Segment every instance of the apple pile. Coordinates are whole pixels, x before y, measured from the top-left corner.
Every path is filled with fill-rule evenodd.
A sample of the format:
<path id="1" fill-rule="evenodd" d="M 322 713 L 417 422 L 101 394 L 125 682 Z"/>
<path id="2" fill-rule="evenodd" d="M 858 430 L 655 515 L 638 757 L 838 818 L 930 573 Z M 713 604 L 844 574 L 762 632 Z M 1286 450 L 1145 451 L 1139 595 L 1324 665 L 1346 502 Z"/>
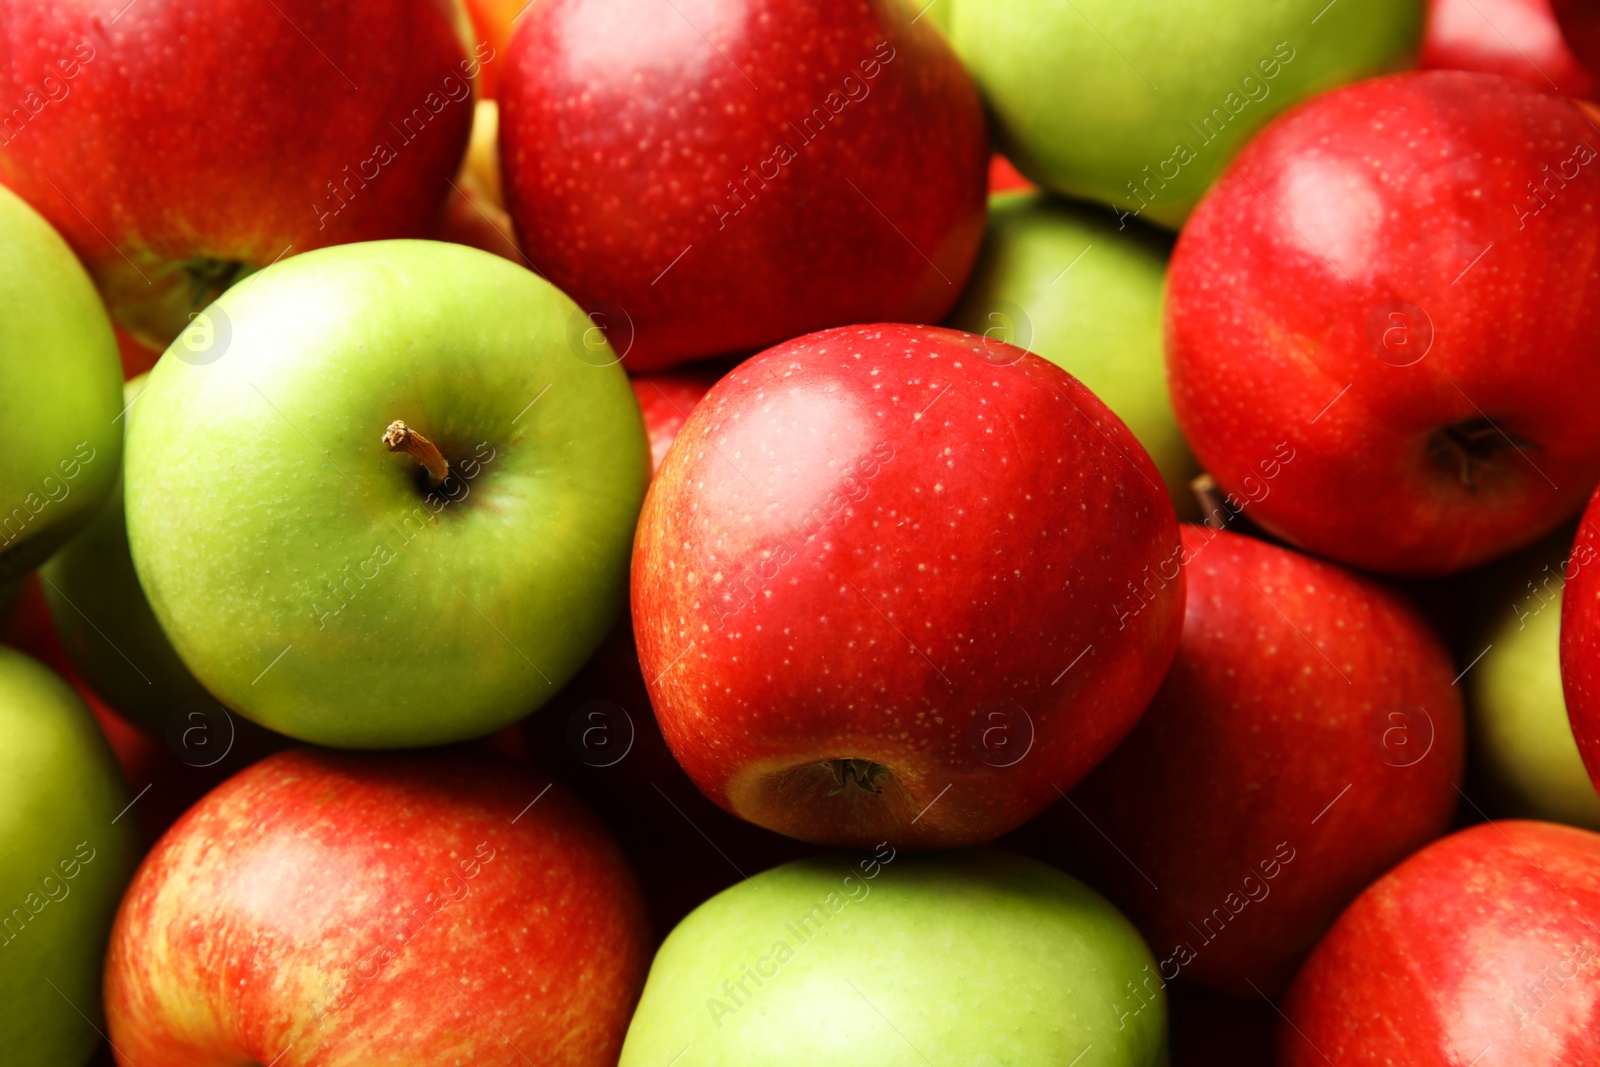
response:
<path id="1" fill-rule="evenodd" d="M 5 0 L 0 35 L 0 1067 L 808 1066 L 833 1061 L 992 1067 L 1600 1067 L 1600 153 L 1600 0 L 1283 0 L 1251 5 L 1150 0 L 209 0 Z"/>

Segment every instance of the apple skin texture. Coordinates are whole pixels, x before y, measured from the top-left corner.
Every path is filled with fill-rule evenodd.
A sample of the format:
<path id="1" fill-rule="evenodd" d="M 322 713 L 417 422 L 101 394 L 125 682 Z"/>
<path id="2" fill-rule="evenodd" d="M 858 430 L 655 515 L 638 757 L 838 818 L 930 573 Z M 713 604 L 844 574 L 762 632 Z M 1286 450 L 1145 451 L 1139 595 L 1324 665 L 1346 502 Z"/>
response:
<path id="1" fill-rule="evenodd" d="M 683 1063 L 706 1067 L 796 1067 L 867 1059 L 884 1067 L 921 1064 L 1068 1064 L 1093 1046 L 1081 1063 L 1117 1067 L 1153 1067 L 1165 1061 L 1165 995 L 1155 992 L 1145 1010 L 1122 1022 L 1114 1005 L 1154 959 L 1130 923 L 1092 889 L 1043 863 L 988 849 L 912 858 L 882 844 L 871 856 L 832 855 L 799 861 L 754 876 L 708 900 L 671 933 L 657 955 L 622 1052 L 620 1067 L 659 1067 L 689 1048 Z"/>
<path id="2" fill-rule="evenodd" d="M 85 1062 L 101 1038 L 79 1012 L 99 1021 L 101 967 L 116 907 L 138 857 L 137 824 L 133 817 L 117 818 L 130 801 L 113 757 L 89 710 L 65 682 L 31 658 L 8 648 L 0 648 L 0 895 L 0 1060 L 8 1067 L 75 1067 Z"/>
<path id="3" fill-rule="evenodd" d="M 472 114 L 470 77 L 493 52 L 468 54 L 465 13 L 441 0 L 336 3 L 329 0 L 209 0 L 202 4 L 179 0 L 76 0 L 70 4 L 17 0 L 0 21 L 0 97 L 27 117 L 0 136 L 0 180 L 41 211 L 82 258 L 121 325 L 161 349 L 234 278 L 291 254 L 333 244 L 396 237 L 422 237 L 429 231 L 466 145 Z"/>
<path id="4" fill-rule="evenodd" d="M 1326 12 L 1327 0 L 1263 0 L 1240 6 L 1209 0 L 1075 0 L 950 0 L 949 38 L 978 83 L 995 123 L 997 146 L 1030 179 L 1061 194 L 1108 203 L 1158 225 L 1177 229 L 1239 148 L 1274 116 L 1316 93 L 1411 64 L 1423 22 L 1420 0 L 1343 0 Z"/>
<path id="5" fill-rule="evenodd" d="M 1162 959 L 1161 978 L 1178 977 L 1243 997 L 1277 994 L 1344 906 L 1378 875 L 1446 830 L 1457 804 L 1464 740 L 1462 705 L 1450 658 L 1416 611 L 1379 583 L 1251 537 L 1187 525 L 1181 528 L 1188 587 L 1184 635 L 1162 686 L 1126 741 L 1030 829 L 1071 845 L 1065 856 L 1041 855 L 1087 877 L 1135 921 Z"/>
<path id="6" fill-rule="evenodd" d="M 39 214 L 5 188 L 0 188 L 0 402 L 6 462 L 0 466 L 0 582 L 6 582 L 37 566 L 93 516 L 116 480 L 121 455 L 121 376 L 117 345 L 106 312 L 84 269 L 63 240 Z"/>
<path id="7" fill-rule="evenodd" d="M 1600 86 L 1573 54 L 1552 11 L 1551 0 L 1430 0 L 1419 66 L 1425 69 L 1469 70 L 1500 74 L 1519 79 L 1539 90 L 1567 96 L 1593 98 Z"/>
<path id="8" fill-rule="evenodd" d="M 632 583 L 635 634 L 654 709 L 673 754 L 711 800 L 749 821 L 813 843 L 864 848 L 888 836 L 901 848 L 947 847 L 990 840 L 1036 814 L 1109 752 L 1135 722 L 1171 659 L 1184 609 L 1181 570 L 1158 579 L 1153 570 L 1179 551 L 1173 509 L 1152 463 L 1127 428 L 1078 381 L 1040 357 L 955 330 L 889 323 L 824 331 L 776 347 L 735 367 L 695 407 L 651 485 L 636 539 Z M 878 791 L 839 781 L 840 760 L 876 763 L 885 776 Z"/>
<path id="9" fill-rule="evenodd" d="M 1600 939 L 1593 917 L 1600 912 L 1600 836 L 1584 830 L 1538 822 L 1508 821 L 1470 827 L 1425 848 L 1375 883 L 1352 904 L 1309 959 L 1282 1006 L 1288 1022 L 1279 1029 L 1277 1064 L 1291 1067 L 1464 1067 L 1478 1057 L 1477 1067 L 1595 1067 L 1600 1064 L 1600 984 L 1596 978 Z"/>
<path id="10" fill-rule="evenodd" d="M 501 144 L 508 204 L 522 243 L 544 274 L 587 308 L 631 321 L 630 341 L 611 339 L 632 372 L 656 370 L 703 356 L 751 352 L 824 327 L 883 321 L 938 322 L 957 301 L 982 235 L 989 150 L 980 100 L 971 79 L 941 34 L 901 0 L 799 4 L 781 0 L 681 0 L 661 5 L 594 0 L 539 0 L 518 20 L 501 89 Z"/>
<path id="11" fill-rule="evenodd" d="M 1560 661 L 1563 692 L 1572 732 L 1593 786 L 1600 791 L 1600 583 L 1595 572 L 1600 569 L 1600 492 L 1596 493 L 1585 511 L 1573 545 L 1562 602 L 1560 632 Z"/>
<path id="12" fill-rule="evenodd" d="M 1155 463 L 1181 516 L 1198 511 L 1190 483 L 1199 470 L 1179 430 L 1165 381 L 1162 328 L 1162 293 L 1171 241 L 1168 236 L 1136 224 L 1120 227 L 1104 212 L 1037 193 L 991 196 L 987 229 L 977 265 L 960 302 L 945 325 L 1024 347 L 1059 365 L 1081 381 L 1129 427 Z"/>
<path id="13" fill-rule="evenodd" d="M 1167 346 L 1169 380 L 1180 425 L 1201 463 L 1223 487 L 1236 493 L 1280 441 L 1290 440 L 1298 455 L 1249 512 L 1256 524 L 1306 550 L 1357 566 L 1395 574 L 1438 575 L 1462 570 L 1534 541 L 1576 512 L 1600 476 L 1600 425 L 1589 403 L 1600 387 L 1600 140 L 1578 104 L 1493 75 L 1432 71 L 1373 80 L 1320 97 L 1280 120 L 1249 145 L 1196 212 L 1179 239 L 1169 272 Z M 1529 183 L 1543 182 L 1553 191 L 1535 201 Z"/>
<path id="14" fill-rule="evenodd" d="M 210 310 L 164 356 L 131 414 L 126 475 L 129 539 L 141 583 L 173 646 L 198 679 L 222 702 L 261 725 L 296 738 L 341 747 L 384 748 L 435 744 L 487 734 L 524 716 L 553 694 L 598 645 L 623 602 L 633 525 L 649 473 L 647 443 L 637 404 L 620 368 L 568 345 L 583 312 L 541 278 L 488 252 L 434 242 L 380 242 L 322 250 L 285 261 L 230 289 L 215 306 L 230 324 L 231 340 L 221 355 L 183 356 L 222 334 Z M 419 465 L 381 443 L 394 418 L 434 440 L 456 472 L 440 493 L 423 496 Z"/>
<path id="15" fill-rule="evenodd" d="M 481 752 L 435 753 L 421 757 L 294 750 L 254 764 L 211 792 L 172 827 L 141 864 L 118 914 L 104 973 L 109 1035 L 127 1067 L 234 1067 L 242 1062 L 300 1067 L 348 1064 L 598 1067 L 613 1065 L 649 961 L 649 932 L 634 877 L 602 824 L 560 786 L 550 786 L 510 760 Z"/>

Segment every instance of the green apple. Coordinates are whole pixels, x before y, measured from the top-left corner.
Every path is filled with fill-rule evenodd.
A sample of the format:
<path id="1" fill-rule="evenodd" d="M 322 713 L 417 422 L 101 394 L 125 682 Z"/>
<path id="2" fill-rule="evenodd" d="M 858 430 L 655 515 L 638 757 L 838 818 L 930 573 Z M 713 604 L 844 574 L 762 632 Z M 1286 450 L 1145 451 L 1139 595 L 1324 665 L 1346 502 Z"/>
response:
<path id="1" fill-rule="evenodd" d="M 1474 770 L 1485 784 L 1497 815 L 1553 821 L 1600 831 L 1600 798 L 1583 764 L 1568 719 L 1560 671 L 1559 644 L 1563 573 L 1574 542 L 1570 527 L 1497 565 L 1481 579 L 1474 600 L 1481 605 L 1477 636 L 1465 653 L 1468 658 L 1485 649 L 1480 660 L 1466 671 L 1471 753 Z M 1591 559 L 1580 565 L 1600 567 L 1600 559 Z"/>
<path id="2" fill-rule="evenodd" d="M 163 732 L 173 712 L 192 701 L 207 698 L 207 693 L 182 662 L 161 629 L 137 580 L 128 545 L 120 471 L 107 501 L 87 525 L 40 568 L 41 586 L 56 630 L 71 664 L 96 693 L 131 722 L 151 732 Z M 134 405 L 147 380 L 143 375 L 125 384 L 125 404 Z"/>
<path id="3" fill-rule="evenodd" d="M 124 816 L 129 799 L 109 748 L 87 707 L 63 681 L 27 655 L 0 647 L 0 1062 L 9 1067 L 72 1067 L 85 1062 L 98 1042 L 101 966 L 114 914 L 138 855 L 135 819 Z"/>
<path id="4" fill-rule="evenodd" d="M 130 416 L 125 474 L 128 536 L 138 576 L 159 621 L 183 661 L 211 694 L 247 718 L 295 738 L 341 747 L 382 748 L 439 744 L 487 734 L 531 712 L 558 689 L 597 646 L 624 600 L 632 534 L 649 471 L 649 452 L 639 408 L 621 369 L 574 303 L 538 276 L 495 255 L 462 246 L 421 240 L 339 245 L 281 261 L 225 292 L 164 354 Z"/>
<path id="5" fill-rule="evenodd" d="M 0 583 L 37 566 L 95 514 L 116 479 L 122 446 L 120 357 L 107 313 L 88 275 L 63 239 L 30 207 L 8 190 L 0 187 L 0 446 L 6 461 L 0 464 Z"/>
<path id="6" fill-rule="evenodd" d="M 1414 57 L 1423 22 L 1422 0 L 1262 0 L 1245 4 L 1210 0 L 963 0 L 950 13 L 950 39 L 986 96 L 1000 148 L 1031 180 L 1056 191 L 1118 206 L 1127 214 L 1176 229 L 1245 141 L 1274 116 L 1316 93 L 1407 65 Z"/>
<path id="7" fill-rule="evenodd" d="M 620 1067 L 807 1067 L 828 1063 L 871 1063 L 880 1067 L 925 1067 L 929 1063 L 984 1067 L 1023 1063 L 1086 1067 L 1142 1067 L 1165 1063 L 1166 1001 L 1153 957 L 1132 925 L 1098 894 L 1054 868 L 1007 853 L 981 849 L 911 858 L 883 844 L 872 857 L 826 856 L 791 863 L 748 878 L 700 906 L 669 935 L 656 956 L 622 1051 Z"/>
<path id="8" fill-rule="evenodd" d="M 1166 383 L 1162 327 L 1162 292 L 1172 239 L 1135 222 L 1122 226 L 1101 210 L 1063 202 L 1042 193 L 1003 193 L 991 197 L 985 241 L 968 287 L 947 324 L 1035 352 L 1076 376 L 1124 421 L 1153 459 L 1182 517 L 1199 512 L 1190 484 L 1199 469 L 1178 427 Z"/>

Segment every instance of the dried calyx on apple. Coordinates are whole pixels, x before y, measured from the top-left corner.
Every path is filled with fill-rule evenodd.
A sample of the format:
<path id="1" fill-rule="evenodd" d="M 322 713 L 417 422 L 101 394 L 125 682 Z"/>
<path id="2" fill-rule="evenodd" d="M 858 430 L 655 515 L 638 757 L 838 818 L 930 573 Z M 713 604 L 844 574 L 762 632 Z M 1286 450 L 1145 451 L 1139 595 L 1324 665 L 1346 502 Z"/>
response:
<path id="1" fill-rule="evenodd" d="M 1429 456 L 1440 468 L 1455 473 L 1463 487 L 1470 492 L 1477 492 L 1483 474 L 1509 450 L 1540 451 L 1540 446 L 1529 438 L 1510 433 L 1484 416 L 1442 427 L 1429 437 L 1427 445 Z"/>
<path id="2" fill-rule="evenodd" d="M 835 782 L 835 788 L 829 791 L 828 796 L 834 796 L 844 791 L 848 785 L 852 783 L 861 790 L 874 794 L 881 793 L 879 779 L 889 775 L 886 767 L 870 760 L 853 758 L 837 758 L 825 762 Z"/>

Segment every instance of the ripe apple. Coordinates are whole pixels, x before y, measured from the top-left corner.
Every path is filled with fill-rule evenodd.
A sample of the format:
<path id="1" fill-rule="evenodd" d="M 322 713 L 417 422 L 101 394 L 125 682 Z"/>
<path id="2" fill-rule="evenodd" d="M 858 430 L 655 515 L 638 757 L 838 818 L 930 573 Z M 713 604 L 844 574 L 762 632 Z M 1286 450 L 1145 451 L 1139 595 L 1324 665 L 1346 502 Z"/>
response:
<path id="1" fill-rule="evenodd" d="M 466 0 L 465 7 L 470 18 L 476 41 L 486 42 L 497 56 L 504 56 L 517 18 L 533 0 Z M 492 100 L 498 93 L 503 64 L 488 63 L 483 66 L 479 79 L 478 88 L 485 98 Z"/>
<path id="2" fill-rule="evenodd" d="M 1121 418 L 1149 453 L 1181 514 L 1197 510 L 1190 483 L 1199 470 L 1178 428 L 1164 377 L 1161 302 L 1171 239 L 1139 225 L 1117 226 L 1107 214 L 1038 193 L 992 197 L 985 240 L 970 284 L 946 324 L 1038 353 L 1074 375 Z"/>
<path id="3" fill-rule="evenodd" d="M 637 404 L 609 349 L 579 343 L 590 322 L 570 300 L 524 268 L 475 249 L 435 242 L 379 242 L 326 249 L 285 261 L 225 293 L 167 352 L 131 414 L 126 479 L 129 541 L 141 583 L 166 634 L 189 669 L 222 703 L 270 729 L 305 740 L 344 747 L 406 747 L 479 737 L 519 719 L 552 695 L 600 643 L 623 601 L 632 531 L 648 474 L 648 450 Z"/>
<path id="4" fill-rule="evenodd" d="M 660 1067 L 677 1056 L 702 1067 L 800 1067 L 868 1058 L 884 1063 L 1069 1064 L 1093 1048 L 1092 1063 L 1109 1067 L 1150 1067 L 1166 1063 L 1166 998 L 1155 990 L 1132 1017 L 1119 1019 L 1115 1005 L 1131 991 L 1154 960 L 1132 925 L 1091 888 L 1044 864 L 990 849 L 927 857 L 905 856 L 881 842 L 870 856 L 833 855 L 800 861 L 757 875 L 707 901 L 672 932 L 656 956 L 623 1048 L 620 1067 Z"/>
<path id="5" fill-rule="evenodd" d="M 546 276 L 585 307 L 629 321 L 635 343 L 623 354 L 631 371 L 650 371 L 705 356 L 746 353 L 824 327 L 875 321 L 937 322 L 954 306 L 974 259 L 982 232 L 988 146 L 977 89 L 937 29 L 901 0 L 811 6 L 768 0 L 676 0 L 674 4 L 619 5 L 607 0 L 538 0 L 518 21 L 501 90 L 501 146 L 508 202 L 522 244 Z"/>
<path id="6" fill-rule="evenodd" d="M 613 1065 L 649 962 L 649 935 L 635 879 L 601 823 L 567 792 L 499 756 L 463 751 L 406 757 L 294 750 L 255 764 L 213 791 L 174 826 L 140 866 L 118 914 L 104 973 L 109 1038 L 126 1067 L 230 1067 L 245 1062 L 295 1067 L 337 1063 L 521 1065 Z"/>
<path id="7" fill-rule="evenodd" d="M 180 0 L 85 0 L 67 5 L 18 0 L 0 23 L 0 98 L 9 110 L 0 124 L 0 180 L 41 211 L 85 262 L 119 323 L 162 348 L 230 283 L 282 257 L 337 243 L 427 234 L 468 140 L 473 79 L 496 55 L 486 43 L 468 54 L 464 14 L 439 0 L 335 4 L 306 0 L 187 2 Z"/>
<path id="8" fill-rule="evenodd" d="M 1160 980 L 1184 979 L 1237 995 L 1276 994 L 1346 904 L 1383 871 L 1447 829 L 1457 802 L 1463 750 L 1462 708 L 1450 659 L 1416 612 L 1386 588 L 1328 564 L 1238 533 L 1182 526 L 1187 605 L 1180 646 L 1161 688 L 1126 741 L 1029 830 L 1045 840 L 1042 857 L 1084 874 L 1134 920 L 1161 958 Z"/>
<path id="9" fill-rule="evenodd" d="M 531 763 L 571 789 L 608 824 L 640 879 L 655 931 L 662 937 L 689 913 L 719 891 L 770 867 L 814 854 L 817 848 L 738 819 L 707 799 L 676 762 L 654 717 L 628 619 L 624 617 L 577 676 L 549 704 L 520 724 Z"/>
<path id="10" fill-rule="evenodd" d="M 116 478 L 121 453 L 119 352 L 104 309 L 87 275 L 62 238 L 30 206 L 0 187 L 0 353 L 0 396 L 4 397 L 5 426 L 0 438 L 6 455 L 0 473 L 0 583 L 7 582 L 38 565 L 94 515 Z"/>
<path id="11" fill-rule="evenodd" d="M 1595 966 L 1600 940 L 1594 917 L 1600 908 L 1600 836 L 1584 830 L 1538 822 L 1507 821 L 1471 827 L 1427 847 L 1378 881 L 1349 907 L 1301 970 L 1283 1008 L 1288 1022 L 1279 1030 L 1278 1063 L 1284 1067 L 1455 1067 L 1475 1062 L 1478 1067 L 1591 1067 L 1598 1062 L 1594 1035 L 1600 1022 Z"/>
<path id="12" fill-rule="evenodd" d="M 1590 548 L 1583 557 L 1574 553 L 1574 529 L 1566 526 L 1537 545 L 1503 560 L 1474 579 L 1470 593 L 1473 604 L 1470 640 L 1463 643 L 1462 657 L 1477 658 L 1465 675 L 1473 769 L 1486 794 L 1486 806 L 1491 813 L 1560 822 L 1600 831 L 1600 800 L 1581 759 L 1563 698 L 1560 665 L 1560 632 L 1564 582 L 1568 570 L 1600 563 Z"/>
<path id="13" fill-rule="evenodd" d="M 993 839 L 1041 810 L 1110 751 L 1138 718 L 1172 656 L 1182 618 L 1183 581 L 1176 564 L 1178 542 L 1173 510 L 1152 463 L 1127 428 L 1077 380 L 1037 355 L 957 331 L 906 324 L 826 330 L 770 349 L 735 368 L 696 407 L 652 483 L 636 536 L 632 578 L 633 619 L 643 671 L 664 737 L 690 777 L 716 804 L 758 825 L 820 844 L 866 846 L 889 837 L 900 847 L 944 847 Z"/>
<path id="14" fill-rule="evenodd" d="M 1572 53 L 1552 10 L 1552 0 L 1430 0 L 1420 62 L 1422 68 L 1480 71 L 1516 78 L 1543 91 L 1578 97 L 1593 97 L 1600 85 Z"/>
<path id="15" fill-rule="evenodd" d="M 137 857 L 135 821 L 125 817 L 129 799 L 105 741 L 84 704 L 65 683 L 33 659 L 0 646 L 0 796 L 0 978 L 0 1061 L 11 1067 L 75 1067 L 84 1063 L 99 1040 L 94 1028 L 100 1016 L 100 970 L 115 908 Z"/>
<path id="16" fill-rule="evenodd" d="M 175 759 L 197 768 L 214 767 L 237 750 L 231 771 L 244 760 L 283 747 L 284 740 L 246 720 L 227 716 L 183 663 L 162 630 L 140 585 L 128 546 L 122 480 L 119 472 L 110 496 L 88 525 L 41 567 L 39 576 L 51 623 L 72 668 L 116 713 L 147 732 L 163 738 Z M 137 403 L 146 381 L 142 376 L 125 384 L 124 399 L 128 408 Z M 162 768 L 169 773 L 176 768 L 168 762 Z"/>
<path id="17" fill-rule="evenodd" d="M 1600 586 L 1594 574 L 1600 570 L 1600 492 L 1596 493 L 1584 514 L 1568 559 L 1560 625 L 1560 663 L 1563 693 L 1574 738 L 1594 788 L 1600 789 Z"/>
<path id="18" fill-rule="evenodd" d="M 1249 146 L 1208 196 L 1179 239 L 1169 272 L 1167 366 L 1179 423 L 1203 465 L 1224 488 L 1239 493 L 1280 441 L 1288 440 L 1298 455 L 1250 512 L 1256 524 L 1312 552 L 1385 573 L 1438 575 L 1464 569 L 1530 543 L 1574 513 L 1600 476 L 1600 429 L 1586 398 L 1600 388 L 1600 155 L 1600 141 L 1578 104 L 1494 75 L 1433 71 L 1373 80 L 1320 97 L 1276 123 Z"/>
<path id="19" fill-rule="evenodd" d="M 1159 6 L 1118 0 L 964 0 L 950 10 L 950 40 L 981 87 L 995 123 L 998 146 L 1030 179 L 1056 192 L 1117 206 L 1120 214 L 1176 229 L 1245 141 L 1275 116 L 1316 93 L 1409 64 L 1422 26 L 1421 0 L 1280 0 L 1239 6 L 1217 1 Z"/>
<path id="20" fill-rule="evenodd" d="M 666 454 L 694 407 L 721 376 L 720 370 L 702 367 L 631 377 L 630 382 L 640 406 L 651 447 L 652 471 L 658 470 Z"/>

